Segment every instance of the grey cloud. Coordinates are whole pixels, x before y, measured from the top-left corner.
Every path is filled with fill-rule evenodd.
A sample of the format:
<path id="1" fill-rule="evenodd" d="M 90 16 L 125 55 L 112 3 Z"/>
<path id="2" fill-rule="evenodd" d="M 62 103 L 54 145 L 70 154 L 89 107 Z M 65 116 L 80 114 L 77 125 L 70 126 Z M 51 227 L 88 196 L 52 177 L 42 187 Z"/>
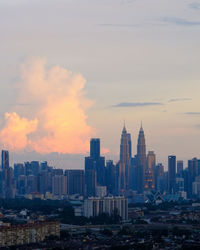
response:
<path id="1" fill-rule="evenodd" d="M 131 27 L 136 27 L 139 25 L 129 24 L 116 24 L 112 23 L 114 24 L 110 23 L 107 23 L 103 24 L 98 24 L 98 26 L 113 27 L 123 27 L 121 28 L 126 27 L 124 28 L 128 27 L 126 28 Z"/>
<path id="2" fill-rule="evenodd" d="M 200 124 L 196 124 L 195 127 L 198 129 L 200 129 Z"/>
<path id="3" fill-rule="evenodd" d="M 28 103 L 17 103 L 13 105 L 20 106 L 30 106 L 32 104 Z"/>
<path id="4" fill-rule="evenodd" d="M 115 107 L 137 107 L 152 106 L 159 106 L 163 105 L 163 103 L 157 102 L 124 102 L 120 103 L 112 106 Z"/>
<path id="5" fill-rule="evenodd" d="M 121 4 L 131 4 L 137 0 L 121 0 Z"/>
<path id="6" fill-rule="evenodd" d="M 200 21 L 191 21 L 183 18 L 169 17 L 165 17 L 161 19 L 162 22 L 167 23 L 173 24 L 181 26 L 198 26 L 200 25 Z"/>
<path id="7" fill-rule="evenodd" d="M 200 112 L 186 112 L 183 114 L 190 115 L 200 115 Z"/>
<path id="8" fill-rule="evenodd" d="M 170 102 L 174 102 L 185 101 L 189 101 L 193 99 L 190 98 L 174 98 L 167 101 Z"/>
<path id="9" fill-rule="evenodd" d="M 190 4 L 189 5 L 189 6 L 191 9 L 200 10 L 200 2 L 194 2 Z"/>

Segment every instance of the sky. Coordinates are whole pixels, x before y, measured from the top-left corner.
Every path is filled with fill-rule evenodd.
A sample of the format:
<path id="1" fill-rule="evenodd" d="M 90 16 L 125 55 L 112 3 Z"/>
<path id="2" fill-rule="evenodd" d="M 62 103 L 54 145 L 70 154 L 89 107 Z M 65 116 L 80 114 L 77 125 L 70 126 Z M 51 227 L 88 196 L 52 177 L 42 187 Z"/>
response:
<path id="1" fill-rule="evenodd" d="M 163 162 L 166 167 L 168 155 L 175 154 L 178 160 L 185 160 L 185 165 L 188 158 L 199 157 L 200 139 L 200 72 L 199 68 L 200 62 L 200 1 L 196 0 L 64 0 L 0 0 L 0 30 L 1 34 L 0 53 L 1 57 L 0 64 L 0 147 L 10 151 L 11 162 L 31 160 L 48 160 L 54 167 L 71 168 L 84 168 L 84 157 L 89 151 L 89 140 L 92 136 L 101 138 L 102 154 L 116 162 L 119 158 L 119 148 L 121 131 L 125 120 L 127 130 L 132 134 L 133 154 L 136 153 L 137 136 L 142 122 L 146 138 L 147 150 L 155 150 L 157 162 Z"/>

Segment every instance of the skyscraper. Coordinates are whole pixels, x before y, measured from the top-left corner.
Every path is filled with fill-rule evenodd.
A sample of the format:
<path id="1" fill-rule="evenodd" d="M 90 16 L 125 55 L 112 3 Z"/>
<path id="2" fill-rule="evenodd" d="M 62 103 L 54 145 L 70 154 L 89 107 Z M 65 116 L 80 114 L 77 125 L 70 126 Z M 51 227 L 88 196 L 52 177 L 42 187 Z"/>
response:
<path id="1" fill-rule="evenodd" d="M 171 194 L 175 193 L 176 185 L 176 156 L 171 155 L 169 156 L 168 157 L 168 190 L 170 194 Z"/>
<path id="2" fill-rule="evenodd" d="M 65 174 L 67 177 L 67 189 L 68 195 L 79 194 L 79 195 L 83 195 L 84 193 L 84 171 L 82 170 L 65 170 Z"/>
<path id="3" fill-rule="evenodd" d="M 92 138 L 90 141 L 90 155 L 89 157 L 85 157 L 85 175 L 86 195 L 89 196 L 95 196 L 95 193 L 96 185 L 103 186 L 105 185 L 105 157 L 100 156 L 100 139 L 98 138 Z"/>
<path id="4" fill-rule="evenodd" d="M 145 183 L 144 188 L 147 190 L 152 190 L 156 187 L 155 186 L 154 171 L 156 163 L 156 157 L 153 151 L 149 151 L 147 157 L 147 162 L 145 172 Z"/>
<path id="5" fill-rule="evenodd" d="M 131 137 L 129 133 L 128 134 L 124 125 L 121 136 L 120 150 L 120 154 L 119 171 L 119 190 L 125 190 L 129 189 L 130 169 L 130 165 L 131 141 Z"/>
<path id="6" fill-rule="evenodd" d="M 183 168 L 183 162 L 184 161 L 181 160 L 177 161 L 177 174 L 180 178 L 182 176 Z"/>
<path id="7" fill-rule="evenodd" d="M 162 163 L 158 163 L 155 167 L 154 170 L 154 174 L 155 190 L 157 191 L 161 191 L 162 189 L 162 187 L 160 186 L 164 186 L 159 184 L 162 182 L 163 184 L 164 180 L 163 182 L 164 176 L 164 165 L 163 167 Z"/>
<path id="8" fill-rule="evenodd" d="M 188 197 L 190 197 L 191 199 L 192 195 L 192 184 L 195 180 L 195 177 L 199 176 L 198 175 L 198 159 L 196 158 L 192 158 L 194 159 L 188 160 Z"/>
<path id="9" fill-rule="evenodd" d="M 144 187 L 144 173 L 146 165 L 146 150 L 145 137 L 144 132 L 142 126 L 141 127 L 139 133 L 138 139 L 137 150 L 137 190 L 139 193 L 143 193 Z"/>
<path id="10" fill-rule="evenodd" d="M 1 159 L 2 157 L 2 169 L 10 168 L 9 167 L 9 152 L 5 150 L 2 150 Z"/>
<path id="11" fill-rule="evenodd" d="M 91 157 L 96 160 L 99 159 L 100 155 L 100 139 L 98 138 L 92 138 L 90 141 L 90 157 Z"/>

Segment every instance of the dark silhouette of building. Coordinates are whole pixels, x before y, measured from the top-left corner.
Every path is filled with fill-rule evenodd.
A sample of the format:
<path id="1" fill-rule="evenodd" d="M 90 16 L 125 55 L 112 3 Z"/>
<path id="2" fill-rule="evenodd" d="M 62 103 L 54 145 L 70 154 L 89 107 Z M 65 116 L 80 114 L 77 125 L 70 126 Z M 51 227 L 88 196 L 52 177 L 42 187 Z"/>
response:
<path id="1" fill-rule="evenodd" d="M 129 188 L 130 172 L 131 148 L 131 136 L 126 130 L 125 125 L 124 125 L 121 136 L 120 151 L 119 171 L 119 191 L 126 190 L 130 189 Z"/>
<path id="2" fill-rule="evenodd" d="M 9 167 L 9 151 L 5 150 L 2 150 L 1 158 L 2 162 L 2 169 L 10 168 Z"/>
<path id="3" fill-rule="evenodd" d="M 154 175 L 155 185 L 155 189 L 156 191 L 160 191 L 163 190 L 163 186 L 162 188 L 160 184 L 161 183 L 165 180 L 163 180 L 164 176 L 164 166 L 160 163 L 159 163 L 155 166 L 154 171 Z"/>
<path id="4" fill-rule="evenodd" d="M 106 179 L 107 193 L 113 195 L 117 195 L 118 193 L 118 180 L 117 167 L 114 165 L 112 160 L 108 160 L 106 163 Z"/>
<path id="5" fill-rule="evenodd" d="M 147 162 L 145 172 L 145 181 L 144 186 L 145 190 L 154 190 L 155 188 L 155 184 L 154 171 L 156 163 L 156 157 L 153 151 L 149 151 L 147 157 Z"/>
<path id="6" fill-rule="evenodd" d="M 97 159 L 99 159 L 100 155 L 100 139 L 98 138 L 92 138 L 90 141 L 90 157 L 96 160 Z"/>
<path id="7" fill-rule="evenodd" d="M 146 164 L 146 150 L 145 137 L 144 132 L 142 126 L 141 127 L 139 133 L 137 147 L 137 189 L 138 193 L 143 193 L 144 189 L 144 175 Z"/>
<path id="8" fill-rule="evenodd" d="M 135 156 L 131 158 L 130 169 L 130 178 L 129 182 L 130 184 L 130 189 L 136 191 L 137 191 L 137 156 Z"/>
<path id="9" fill-rule="evenodd" d="M 188 197 L 191 198 L 192 196 L 192 184 L 195 180 L 195 177 L 199 176 L 198 175 L 198 159 L 196 158 L 192 158 L 194 159 L 188 160 Z"/>
<path id="10" fill-rule="evenodd" d="M 66 169 L 65 174 L 67 177 L 67 189 L 68 195 L 78 194 L 80 195 L 84 195 L 84 170 L 67 170 Z"/>
<path id="11" fill-rule="evenodd" d="M 184 161 L 181 160 L 177 161 L 177 175 L 180 177 L 182 177 L 183 169 L 183 162 Z"/>
<path id="12" fill-rule="evenodd" d="M 103 186 L 105 185 L 105 157 L 100 156 L 100 139 L 98 138 L 92 138 L 90 141 L 90 155 L 89 157 L 85 157 L 85 182 L 86 192 L 86 196 L 95 196 L 96 185 Z"/>
<path id="13" fill-rule="evenodd" d="M 171 194 L 175 193 L 176 187 L 176 156 L 171 155 L 169 156 L 168 157 L 168 192 Z"/>

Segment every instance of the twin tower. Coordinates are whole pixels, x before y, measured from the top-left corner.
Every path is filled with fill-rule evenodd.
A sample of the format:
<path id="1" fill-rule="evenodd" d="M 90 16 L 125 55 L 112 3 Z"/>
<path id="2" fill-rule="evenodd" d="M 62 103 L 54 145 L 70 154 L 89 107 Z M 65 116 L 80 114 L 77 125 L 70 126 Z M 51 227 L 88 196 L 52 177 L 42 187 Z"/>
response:
<path id="1" fill-rule="evenodd" d="M 137 148 L 137 152 L 136 156 L 132 159 L 132 150 L 131 135 L 127 131 L 124 124 L 124 127 L 122 131 L 120 147 L 120 151 L 119 172 L 119 190 L 123 192 L 123 191 L 131 189 L 134 184 L 135 188 L 133 188 L 139 192 L 137 193 L 143 193 L 144 189 L 153 189 L 154 187 L 153 175 L 153 171 L 152 167 L 148 165 L 148 157 L 152 158 L 151 156 L 152 152 L 150 151 L 147 158 L 146 155 L 146 148 L 144 131 L 141 124 L 141 126 L 138 137 Z M 134 167 L 134 171 L 130 171 L 132 167 Z M 155 154 L 152 159 L 155 161 Z M 136 183 L 131 183 L 133 181 Z M 135 175 L 133 176 L 130 175 Z"/>

